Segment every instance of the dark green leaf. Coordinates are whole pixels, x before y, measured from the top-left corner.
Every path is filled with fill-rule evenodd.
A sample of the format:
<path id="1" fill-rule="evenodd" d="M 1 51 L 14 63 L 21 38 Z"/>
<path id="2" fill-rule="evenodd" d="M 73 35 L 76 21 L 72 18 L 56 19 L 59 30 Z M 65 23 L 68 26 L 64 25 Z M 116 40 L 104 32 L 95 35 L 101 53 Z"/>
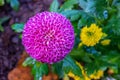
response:
<path id="1" fill-rule="evenodd" d="M 63 67 L 62 67 L 65 72 L 66 73 L 70 72 L 70 71 L 74 73 L 75 75 L 82 76 L 82 72 L 80 68 L 72 58 L 68 55 L 68 57 L 67 55 L 63 61 Z"/>
<path id="2" fill-rule="evenodd" d="M 50 6 L 50 11 L 53 12 L 58 12 L 59 4 L 58 0 L 53 0 L 52 4 Z"/>
<path id="3" fill-rule="evenodd" d="M 37 62 L 33 65 L 32 70 L 32 74 L 34 75 L 34 79 L 37 80 L 39 80 L 43 75 L 47 75 L 48 73 L 48 66 L 49 65 L 45 64 L 39 62 Z"/>
<path id="4" fill-rule="evenodd" d="M 45 63 L 41 65 L 39 69 L 39 73 L 40 71 L 43 76 L 44 74 L 47 75 L 49 70 L 48 69 L 48 64 L 45 64 Z"/>
<path id="5" fill-rule="evenodd" d="M 74 58 L 75 59 L 79 60 L 83 57 L 85 56 L 85 51 L 82 49 L 75 48 L 70 52 L 70 56 Z"/>
<path id="6" fill-rule="evenodd" d="M 5 16 L 7 17 L 0 18 L 0 24 L 2 24 L 10 18 L 11 17 Z"/>
<path id="7" fill-rule="evenodd" d="M 61 7 L 59 11 L 62 12 L 60 11 L 67 10 L 71 10 L 73 8 L 74 4 L 77 4 L 78 2 L 78 0 L 67 0 Z"/>
<path id="8" fill-rule="evenodd" d="M 10 6 L 16 11 L 18 11 L 20 4 L 18 0 L 10 0 Z"/>
<path id="9" fill-rule="evenodd" d="M 87 72 L 87 75 L 90 75 L 94 73 L 94 71 L 97 71 L 98 70 L 98 66 L 93 62 L 91 63 L 87 63 L 84 67 Z"/>
<path id="10" fill-rule="evenodd" d="M 2 31 L 3 33 L 4 29 L 3 26 L 0 24 L 0 31 Z"/>
<path id="11" fill-rule="evenodd" d="M 72 16 L 77 15 L 81 12 L 78 10 L 65 10 L 67 11 L 62 11 L 61 14 L 67 17 L 71 17 Z"/>
<path id="12" fill-rule="evenodd" d="M 52 64 L 52 68 L 53 72 L 57 74 L 58 76 L 59 74 L 59 78 L 62 78 L 63 76 L 63 70 L 62 69 L 63 61 L 60 61 L 60 62 Z"/>
<path id="13" fill-rule="evenodd" d="M 23 30 L 24 24 L 22 23 L 17 23 L 15 24 L 14 24 L 10 27 L 16 32 L 22 32 Z"/>
<path id="14" fill-rule="evenodd" d="M 81 11 L 81 17 L 78 21 L 78 29 L 80 29 L 84 26 L 88 26 L 92 23 L 95 23 L 95 21 L 93 17 L 93 16 L 88 13 Z"/>

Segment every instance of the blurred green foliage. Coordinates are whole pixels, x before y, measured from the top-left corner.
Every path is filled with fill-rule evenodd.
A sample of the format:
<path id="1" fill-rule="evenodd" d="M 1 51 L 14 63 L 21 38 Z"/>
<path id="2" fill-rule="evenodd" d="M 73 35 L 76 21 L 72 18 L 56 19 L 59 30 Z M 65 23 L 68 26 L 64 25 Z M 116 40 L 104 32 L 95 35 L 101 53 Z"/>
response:
<path id="1" fill-rule="evenodd" d="M 75 44 L 74 48 L 71 52 L 70 55 L 73 59 L 84 63 L 85 70 L 87 71 L 88 75 L 92 74 L 95 70 L 97 70 L 101 69 L 105 71 L 109 67 L 114 68 L 114 73 L 116 74 L 120 74 L 120 60 L 119 62 L 120 56 L 120 46 L 119 48 L 120 42 L 120 0 L 66 0 L 66 2 L 62 4 L 58 10 L 57 11 L 69 19 L 70 19 L 71 23 L 73 24 L 76 36 Z M 98 24 L 100 28 L 101 27 L 103 32 L 107 34 L 107 37 L 103 38 L 103 40 L 106 39 L 110 39 L 111 41 L 111 42 L 108 46 L 104 46 L 100 44 L 100 43 L 92 47 L 88 47 L 84 45 L 80 48 L 78 48 L 79 43 L 81 42 L 80 37 L 81 28 L 87 25 L 91 25 L 93 23 Z M 75 7 L 78 6 L 80 7 Z"/>
<path id="2" fill-rule="evenodd" d="M 3 33 L 4 29 L 2 25 L 2 24 L 8 20 L 9 20 L 10 17 L 6 17 L 8 16 L 1 18 L 0 19 L 0 31 L 2 31 Z"/>
<path id="3" fill-rule="evenodd" d="M 76 65 L 76 61 L 77 61 L 83 64 L 83 66 L 86 71 L 88 76 L 92 74 L 95 71 L 101 70 L 105 71 L 109 68 L 113 69 L 114 73 L 114 75 L 111 75 L 117 79 L 119 79 L 120 78 L 114 76 L 118 76 L 116 75 L 120 74 L 120 0 L 66 0 L 61 6 L 58 1 L 59 0 L 53 0 L 53 2 L 51 5 L 49 10 L 52 12 L 57 12 L 63 15 L 69 19 L 73 25 L 74 26 L 75 34 L 75 44 L 73 49 L 67 57 L 66 55 L 66 58 L 60 62 L 52 64 L 52 66 L 53 72 L 54 72 L 60 76 L 63 77 L 64 74 L 66 74 L 71 71 L 75 74 L 81 77 L 82 73 L 80 68 Z M 80 35 L 81 30 L 85 25 L 89 26 L 93 23 L 94 23 L 98 25 L 107 36 L 103 37 L 97 45 L 90 47 L 83 45 L 79 47 L 78 47 L 81 42 Z M 37 64 L 33 65 L 32 62 L 33 60 L 26 59 L 24 63 L 22 63 L 26 66 L 27 65 L 32 65 L 33 71 L 35 67 L 36 69 L 45 64 L 44 64 L 37 62 Z M 109 39 L 111 40 L 110 44 L 105 46 L 100 43 L 102 40 L 106 40 L 104 39 Z M 33 73 L 35 76 L 35 78 L 39 78 L 36 76 L 39 74 L 39 77 L 41 77 L 40 72 L 39 73 L 37 74 L 38 71 L 34 71 Z M 41 66 L 37 67 L 36 67 L 34 66 L 38 64 Z M 47 66 L 43 66 L 42 68 L 45 67 Z M 46 74 L 44 71 L 43 74 Z M 107 75 L 109 75 L 108 73 Z M 46 68 L 45 69 L 46 71 Z"/>
<path id="4" fill-rule="evenodd" d="M 18 0 L 0 0 L 0 6 L 4 6 L 6 4 L 4 3 L 9 3 L 10 5 L 13 9 L 13 10 L 18 11 L 20 4 Z"/>

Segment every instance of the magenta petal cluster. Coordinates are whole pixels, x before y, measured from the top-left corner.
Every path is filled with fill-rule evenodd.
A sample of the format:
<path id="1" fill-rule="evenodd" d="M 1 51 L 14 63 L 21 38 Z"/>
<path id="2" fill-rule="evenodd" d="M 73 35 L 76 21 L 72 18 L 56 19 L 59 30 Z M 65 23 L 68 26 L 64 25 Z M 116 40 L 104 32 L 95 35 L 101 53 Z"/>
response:
<path id="1" fill-rule="evenodd" d="M 39 13 L 32 17 L 28 20 L 24 27 L 22 39 L 22 42 L 28 54 L 32 57 L 38 61 L 50 64 L 57 62 L 61 60 L 70 52 L 73 47 L 74 43 L 74 38 L 75 38 L 73 26 L 71 25 L 70 21 L 60 14 L 53 12 L 41 12 L 43 13 Z"/>

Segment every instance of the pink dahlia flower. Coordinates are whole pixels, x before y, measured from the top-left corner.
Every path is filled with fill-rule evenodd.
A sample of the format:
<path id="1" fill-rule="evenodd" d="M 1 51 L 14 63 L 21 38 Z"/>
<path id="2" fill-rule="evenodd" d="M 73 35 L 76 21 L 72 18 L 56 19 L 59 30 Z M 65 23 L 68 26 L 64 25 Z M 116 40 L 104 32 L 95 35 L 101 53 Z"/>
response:
<path id="1" fill-rule="evenodd" d="M 57 62 L 61 60 L 70 52 L 73 47 L 74 43 L 74 30 L 70 22 L 70 21 L 60 14 L 53 12 L 41 12 L 43 13 L 39 13 L 32 17 L 28 20 L 24 27 L 23 34 L 23 36 L 22 41 L 25 48 L 28 54 L 32 57 L 38 61 L 47 63 L 51 64 L 55 62 Z"/>

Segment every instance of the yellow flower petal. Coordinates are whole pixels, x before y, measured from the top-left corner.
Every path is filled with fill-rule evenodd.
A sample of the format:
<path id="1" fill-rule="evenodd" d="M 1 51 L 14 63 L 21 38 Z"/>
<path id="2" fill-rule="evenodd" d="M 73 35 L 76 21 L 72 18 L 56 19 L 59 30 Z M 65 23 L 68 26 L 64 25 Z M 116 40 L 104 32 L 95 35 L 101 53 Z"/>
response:
<path id="1" fill-rule="evenodd" d="M 82 28 L 80 36 L 80 38 L 83 44 L 87 46 L 93 46 L 97 44 L 101 38 L 103 34 L 102 31 L 101 27 L 100 29 L 96 24 L 91 24 L 91 26 L 89 27 L 86 26 Z"/>
<path id="2" fill-rule="evenodd" d="M 77 76 L 71 72 L 70 73 L 69 71 L 68 76 L 74 79 L 75 80 L 81 80 L 79 76 Z"/>
<path id="3" fill-rule="evenodd" d="M 102 76 L 103 78 L 104 72 L 105 71 L 99 70 L 96 72 L 95 72 L 92 74 L 90 76 L 91 79 L 100 79 Z"/>
<path id="4" fill-rule="evenodd" d="M 106 40 L 101 41 L 101 44 L 104 46 L 109 45 L 111 41 L 110 39 L 106 39 Z"/>

